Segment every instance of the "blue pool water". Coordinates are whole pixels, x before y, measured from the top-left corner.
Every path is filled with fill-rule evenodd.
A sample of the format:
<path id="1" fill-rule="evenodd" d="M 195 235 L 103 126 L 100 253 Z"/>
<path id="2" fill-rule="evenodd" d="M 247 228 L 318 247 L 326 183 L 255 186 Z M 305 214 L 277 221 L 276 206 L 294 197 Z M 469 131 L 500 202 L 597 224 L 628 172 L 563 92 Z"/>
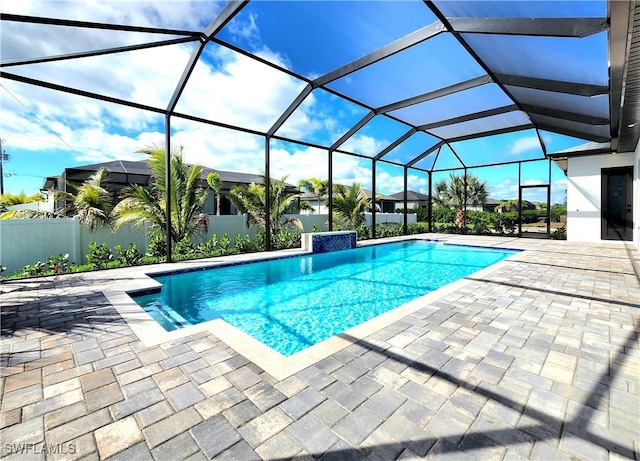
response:
<path id="1" fill-rule="evenodd" d="M 162 292 L 135 297 L 136 301 L 166 329 L 170 330 L 214 319 L 221 318 L 284 355 L 290 355 L 477 271 L 513 255 L 517 251 L 476 247 L 450 245 L 429 241 L 412 240 L 400 242 L 374 245 L 330 253 L 275 259 L 155 277 L 162 285 Z"/>

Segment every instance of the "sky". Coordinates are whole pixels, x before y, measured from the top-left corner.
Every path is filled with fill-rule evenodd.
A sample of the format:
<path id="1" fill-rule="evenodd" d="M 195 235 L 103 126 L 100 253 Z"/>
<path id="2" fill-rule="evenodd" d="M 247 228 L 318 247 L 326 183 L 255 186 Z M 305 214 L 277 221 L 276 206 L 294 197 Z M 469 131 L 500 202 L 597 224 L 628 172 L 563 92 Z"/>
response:
<path id="1" fill-rule="evenodd" d="M 394 2 L 333 1 L 297 2 L 252 1 L 216 37 L 278 66 L 280 71 L 214 42 L 207 44 L 176 107 L 176 112 L 260 132 L 266 132 L 305 87 L 305 82 L 283 71 L 292 71 L 312 80 L 435 21 L 422 1 Z M 139 149 L 164 142 L 165 121 L 162 115 L 0 78 L 1 146 L 10 159 L 2 165 L 4 192 L 33 194 L 40 190 L 46 177 L 59 175 L 65 168 L 119 159 L 142 160 Z M 165 109 L 195 45 L 181 44 L 115 54 L 3 68 L 8 72 Z M 327 84 L 330 89 L 375 108 L 485 74 L 449 35 L 439 35 L 406 51 Z M 165 1 L 143 2 L 107 1 L 1 1 L 5 13 L 194 30 L 202 30 L 225 4 L 213 1 Z M 167 38 L 148 34 L 24 24 L 3 21 L 0 35 L 2 62 L 129 45 Z M 265 137 L 173 117 L 171 123 L 173 143 L 182 146 L 186 161 L 221 170 L 262 173 L 265 165 Z M 275 134 L 314 145 L 330 146 L 368 112 L 365 108 L 322 89 L 315 89 Z M 334 153 L 334 182 L 372 187 L 372 157 L 405 133 L 408 126 L 378 114 L 340 148 L 369 158 Z M 411 123 L 423 124 L 513 103 L 494 83 L 390 113 Z M 451 146 L 467 166 L 544 158 L 536 131 L 523 131 L 457 143 Z M 271 175 L 295 183 L 302 178 L 328 178 L 328 150 L 280 140 L 270 141 Z M 518 196 L 518 176 L 522 185 L 548 184 L 548 162 L 525 163 L 519 173 L 517 165 L 469 169 L 489 183 L 490 197 L 501 200 Z M 590 60 L 606 61 L 606 36 L 572 46 L 567 70 Z M 375 186 L 379 194 L 391 194 L 403 190 L 403 168 L 378 161 Z M 437 138 L 419 132 L 384 158 L 403 163 L 437 143 Z M 549 15 L 575 14 L 574 2 L 512 2 L 504 14 L 519 15 L 541 8 Z M 586 142 L 544 131 L 539 133 L 550 153 Z M 555 165 L 551 176 L 552 204 L 566 201 L 566 177 Z M 428 193 L 427 173 L 410 169 L 408 181 L 410 190 Z M 521 124 L 518 112 L 489 118 L 487 129 Z M 460 163 L 448 147 L 438 154 L 435 169 L 459 168 Z M 444 127 L 434 130 L 442 137 L 484 128 L 471 123 L 464 127 Z M 500 2 L 473 2 L 474 14 L 483 15 Z M 601 2 L 593 1 L 581 15 L 604 15 Z M 462 14 L 456 1 L 441 4 L 448 15 Z M 435 152 L 416 165 L 426 169 L 434 167 Z M 594 83 L 608 77 L 595 73 Z M 531 199 L 546 201 L 542 194 Z"/>

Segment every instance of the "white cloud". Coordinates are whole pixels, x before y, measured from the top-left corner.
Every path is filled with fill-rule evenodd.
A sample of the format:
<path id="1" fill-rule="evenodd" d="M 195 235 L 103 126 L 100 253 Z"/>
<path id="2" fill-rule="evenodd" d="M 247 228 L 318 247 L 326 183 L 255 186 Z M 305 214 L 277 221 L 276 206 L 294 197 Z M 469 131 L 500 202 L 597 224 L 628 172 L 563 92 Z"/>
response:
<path id="1" fill-rule="evenodd" d="M 535 149 L 540 151 L 540 144 L 539 139 L 535 136 L 531 136 L 527 137 L 524 137 L 517 140 L 512 144 L 508 152 L 515 155 Z"/>

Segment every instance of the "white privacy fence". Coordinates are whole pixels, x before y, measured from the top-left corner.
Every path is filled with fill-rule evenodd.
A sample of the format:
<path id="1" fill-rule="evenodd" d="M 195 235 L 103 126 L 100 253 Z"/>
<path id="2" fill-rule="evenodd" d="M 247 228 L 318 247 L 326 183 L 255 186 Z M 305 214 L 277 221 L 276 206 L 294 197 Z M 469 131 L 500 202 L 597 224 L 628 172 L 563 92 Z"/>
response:
<path id="1" fill-rule="evenodd" d="M 70 262 L 85 264 L 90 242 L 105 243 L 111 250 L 117 245 L 127 248 L 133 241 L 143 254 L 149 243 L 149 233 L 146 227 L 123 226 L 114 233 L 104 227 L 92 233 L 86 226 L 81 226 L 77 219 L 71 218 L 61 219 L 16 219 L 0 220 L 0 264 L 7 268 L 6 274 L 12 274 L 26 265 L 33 264 L 39 261 L 46 262 L 49 257 L 68 253 Z M 193 237 L 193 241 L 197 243 L 209 239 L 216 233 L 219 239 L 225 232 L 233 245 L 238 234 L 245 238 L 248 234 L 253 241 L 258 229 L 256 226 L 248 227 L 246 214 L 232 216 L 210 216 L 207 234 Z M 306 232 L 310 232 L 315 228 L 321 231 L 327 229 L 328 214 L 319 215 L 293 215 L 300 219 Z M 402 222 L 404 215 L 391 213 L 376 213 L 376 223 Z M 408 218 L 410 223 L 416 220 L 416 214 L 409 214 Z M 371 222 L 371 216 L 367 212 L 366 217 L 368 226 Z"/>

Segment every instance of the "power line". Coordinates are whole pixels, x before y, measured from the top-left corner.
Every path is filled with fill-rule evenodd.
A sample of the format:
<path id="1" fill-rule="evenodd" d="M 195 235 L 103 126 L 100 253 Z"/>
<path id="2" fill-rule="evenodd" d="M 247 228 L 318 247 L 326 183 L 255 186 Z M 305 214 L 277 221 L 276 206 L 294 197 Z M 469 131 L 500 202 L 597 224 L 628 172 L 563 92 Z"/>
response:
<path id="1" fill-rule="evenodd" d="M 62 143 L 68 147 L 72 151 L 77 154 L 78 158 L 85 163 L 87 164 L 91 163 L 85 159 L 82 155 L 57 133 L 45 122 L 41 119 L 25 104 L 15 95 L 7 88 L 4 85 L 0 84 L 1 87 L 25 109 L 40 123 L 55 136 L 62 141 Z"/>

